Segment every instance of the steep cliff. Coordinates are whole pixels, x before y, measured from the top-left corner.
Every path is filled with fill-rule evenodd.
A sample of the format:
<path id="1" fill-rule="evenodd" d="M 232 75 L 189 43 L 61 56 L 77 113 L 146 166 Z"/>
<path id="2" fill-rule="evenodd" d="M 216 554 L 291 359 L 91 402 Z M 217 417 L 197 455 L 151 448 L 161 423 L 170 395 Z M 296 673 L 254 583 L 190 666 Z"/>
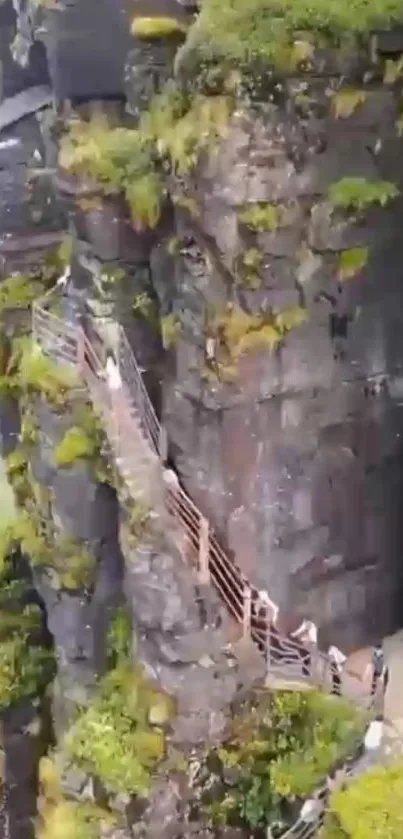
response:
<path id="1" fill-rule="evenodd" d="M 19 507 L 5 547 L 20 545 L 29 558 L 52 638 L 57 668 L 51 698 L 58 757 L 42 764 L 41 807 L 43 839 L 55 839 L 64 820 L 74 836 L 129 836 L 213 835 L 189 802 L 181 810 L 179 798 L 193 771 L 188 754 L 222 738 L 233 698 L 262 672 L 249 650 L 247 664 L 228 647 L 234 630 L 216 596 L 186 565 L 168 530 L 140 498 L 129 499 L 83 382 L 34 355 L 24 339 L 30 330 L 30 304 L 48 290 L 70 262 L 73 281 L 54 309 L 68 325 L 88 311 L 113 334 L 123 325 L 168 440 L 168 461 L 252 584 L 269 591 L 284 612 L 314 618 L 320 629 L 320 640 L 351 648 L 399 625 L 402 583 L 401 480 L 400 216 L 401 148 L 399 121 L 402 41 L 378 30 L 377 3 L 325 4 L 317 0 L 309 12 L 290 0 L 276 18 L 271 2 L 205 2 L 197 19 L 196 4 L 163 0 L 151 4 L 93 0 L 33 4 L 14 1 L 15 19 L 5 4 L 3 99 L 49 81 L 58 112 L 43 104 L 36 115 L 4 118 L 4 177 L 10 189 L 2 194 L 2 442 Z M 399 4 L 389 1 L 384 25 L 400 18 Z M 12 836 L 32 836 L 24 814 Z M 24 267 L 28 280 L 4 278 Z M 118 826 L 109 824 L 105 809 L 118 815 Z M 47 246 L 60 240 L 64 247 L 50 255 Z"/>

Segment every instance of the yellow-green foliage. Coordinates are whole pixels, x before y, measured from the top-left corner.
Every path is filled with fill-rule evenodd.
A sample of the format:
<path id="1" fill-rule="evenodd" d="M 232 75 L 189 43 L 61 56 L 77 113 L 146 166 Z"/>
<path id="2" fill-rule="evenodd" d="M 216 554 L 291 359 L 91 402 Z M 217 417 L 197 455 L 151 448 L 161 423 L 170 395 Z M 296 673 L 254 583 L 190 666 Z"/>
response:
<path id="1" fill-rule="evenodd" d="M 161 329 L 163 345 L 165 349 L 169 349 L 175 346 L 180 335 L 182 326 L 178 315 L 174 313 L 167 314 L 161 318 Z"/>
<path id="2" fill-rule="evenodd" d="M 349 118 L 365 101 L 367 97 L 367 93 L 363 90 L 348 87 L 344 87 L 334 93 L 331 100 L 332 110 L 336 118 Z"/>
<path id="3" fill-rule="evenodd" d="M 246 827 L 252 830 L 265 827 L 284 813 L 284 800 L 307 795 L 324 779 L 327 773 L 342 758 L 353 753 L 366 722 L 352 705 L 343 700 L 315 692 L 288 692 L 263 692 L 253 702 L 247 702 L 238 710 L 230 726 L 225 741 L 207 754 L 204 768 L 199 774 L 202 808 L 213 822 L 219 825 L 228 823 Z"/>
<path id="4" fill-rule="evenodd" d="M 59 768 L 56 762 L 49 757 L 41 758 L 39 770 L 39 781 L 40 793 L 38 801 L 38 814 L 36 835 L 38 839 L 98 839 L 102 828 L 109 828 L 114 824 L 112 814 L 88 802 L 79 802 L 68 799 L 63 794 Z"/>
<path id="5" fill-rule="evenodd" d="M 368 33 L 382 23 L 386 25 L 391 21 L 402 21 L 401 0 L 313 0 L 308 4 L 303 0 L 284 0 L 280 3 L 271 0 L 204 0 L 197 20 L 189 34 L 189 43 L 204 46 L 206 50 L 220 57 L 227 57 L 235 61 L 248 62 L 258 59 L 276 64 L 283 63 L 284 56 L 288 53 L 289 63 L 293 68 L 292 51 L 296 44 L 309 42 L 310 36 L 319 39 L 330 39 L 338 45 L 355 35 Z"/>
<path id="6" fill-rule="evenodd" d="M 374 205 L 384 206 L 399 195 L 399 190 L 393 183 L 381 180 L 375 181 L 369 181 L 362 177 L 345 177 L 332 184 L 329 189 L 329 199 L 331 204 L 336 208 L 346 210 L 362 212 Z"/>
<path id="7" fill-rule="evenodd" d="M 272 232 L 278 229 L 283 224 L 285 209 L 282 205 L 278 205 L 265 202 L 263 203 L 252 203 L 248 205 L 240 212 L 238 217 L 240 222 L 244 224 L 253 231 L 260 232 Z"/>
<path id="8" fill-rule="evenodd" d="M 156 226 L 159 220 L 164 192 L 162 181 L 154 167 L 152 157 L 152 147 L 145 140 L 139 131 L 122 127 L 111 127 L 105 119 L 98 118 L 87 123 L 78 121 L 72 122 L 61 146 L 60 157 L 60 165 L 71 174 L 96 182 L 106 194 L 124 194 L 129 205 L 134 223 L 139 230 Z"/>
<path id="9" fill-rule="evenodd" d="M 96 443 L 83 429 L 77 426 L 73 426 L 67 430 L 62 439 L 56 448 L 54 455 L 56 465 L 60 467 L 71 466 L 77 459 L 89 459 L 94 456 L 96 449 Z"/>
<path id="10" fill-rule="evenodd" d="M 214 318 L 209 325 L 210 331 L 217 336 L 218 344 L 218 362 L 225 377 L 228 372 L 230 378 L 236 371 L 236 365 L 242 355 L 247 352 L 266 348 L 272 351 L 291 329 L 299 327 L 306 319 L 306 311 L 300 308 L 293 308 L 279 312 L 260 313 L 252 315 L 235 305 L 230 305 L 225 312 Z"/>
<path id="11" fill-rule="evenodd" d="M 331 796 L 328 815 L 320 835 L 322 839 L 369 839 L 400 839 L 403 834 L 403 763 L 400 761 L 386 766 L 374 767 L 349 783 L 346 788 L 338 790 Z"/>
<path id="12" fill-rule="evenodd" d="M 197 163 L 202 152 L 211 153 L 227 133 L 233 105 L 231 99 L 225 96 L 208 96 L 196 95 L 190 99 L 185 98 L 178 88 L 173 84 L 168 84 L 163 92 L 152 100 L 148 110 L 142 117 L 140 128 L 143 135 L 155 143 L 160 156 L 168 158 L 174 171 L 179 175 L 188 174 Z"/>
<path id="13" fill-rule="evenodd" d="M 177 19 L 172 17 L 156 17 L 135 17 L 132 22 L 131 27 L 131 33 L 136 37 L 140 39 L 149 40 L 164 38 L 172 36 L 185 34 L 188 28 Z"/>
<path id="14" fill-rule="evenodd" d="M 33 348 L 29 345 L 23 345 L 19 360 L 19 366 L 17 380 L 20 388 L 29 392 L 44 395 L 48 401 L 57 406 L 64 406 L 68 391 L 81 386 L 76 371 L 67 367 L 61 367 L 46 357 L 37 346 Z"/>
<path id="15" fill-rule="evenodd" d="M 33 565 L 46 569 L 50 577 L 56 586 L 72 590 L 76 590 L 89 587 L 93 579 L 95 564 L 95 558 L 86 548 L 84 544 L 62 535 L 54 533 L 49 522 L 44 521 L 30 502 L 29 508 L 21 510 L 10 523 L 3 528 L 0 534 L 0 541 L 1 549 L 0 562 L 4 562 L 4 558 L 9 554 L 13 547 L 20 546 L 22 552 L 29 556 Z"/>
<path id="16" fill-rule="evenodd" d="M 129 665 L 123 665 L 106 676 L 100 684 L 98 696 L 89 708 L 83 712 L 65 738 L 65 747 L 70 758 L 78 767 L 98 777 L 109 792 L 146 795 L 149 789 L 152 773 L 165 755 L 165 731 L 174 710 L 171 698 L 160 690 L 158 686 L 149 681 L 140 667 L 133 668 Z"/>
<path id="17" fill-rule="evenodd" d="M 11 567 L 7 557 L 3 557 L 0 566 L 0 711 L 28 696 L 36 695 L 38 690 L 42 689 L 53 675 L 53 660 L 50 652 L 34 642 L 34 637 L 41 625 L 41 616 L 39 608 L 33 603 L 22 607 L 21 598 L 24 593 L 24 583 L 20 580 L 13 580 Z"/>
<path id="18" fill-rule="evenodd" d="M 339 280 L 344 281 L 349 280 L 362 270 L 366 266 L 368 259 L 368 248 L 364 247 L 362 248 L 353 248 L 345 250 L 340 254 L 338 270 L 339 270 Z"/>
<path id="19" fill-rule="evenodd" d="M 32 303 L 40 294 L 43 290 L 43 286 L 41 282 L 19 272 L 11 275 L 4 280 L 0 281 L 0 316 L 11 311 L 21 309 L 28 309 Z"/>

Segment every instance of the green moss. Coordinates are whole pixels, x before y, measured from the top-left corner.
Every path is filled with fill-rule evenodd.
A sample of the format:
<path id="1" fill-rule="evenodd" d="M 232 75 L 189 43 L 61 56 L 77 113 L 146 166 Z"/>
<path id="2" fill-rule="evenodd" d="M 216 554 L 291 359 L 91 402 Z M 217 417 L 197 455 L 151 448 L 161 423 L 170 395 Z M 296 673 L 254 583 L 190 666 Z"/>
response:
<path id="1" fill-rule="evenodd" d="M 118 666 L 130 661 L 132 649 L 132 628 L 131 619 L 127 607 L 120 605 L 115 611 L 110 622 L 107 639 L 107 646 L 108 664 L 110 669 L 114 669 Z"/>
<path id="2" fill-rule="evenodd" d="M 53 362 L 44 355 L 38 347 L 33 347 L 25 344 L 21 349 L 17 379 L 19 388 L 30 393 L 43 395 L 50 403 L 58 407 L 65 407 L 67 393 L 72 389 L 81 387 L 79 380 L 75 371 L 67 367 L 63 367 Z"/>
<path id="3" fill-rule="evenodd" d="M 66 737 L 65 744 L 68 755 L 77 766 L 99 778 L 108 791 L 118 793 L 146 795 L 149 790 L 152 775 L 165 753 L 165 730 L 173 711 L 172 700 L 155 685 L 148 681 L 141 669 L 124 666 L 111 672 L 101 683 L 98 696 L 77 721 Z"/>
<path id="4" fill-rule="evenodd" d="M 152 17 L 135 17 L 132 22 L 131 27 L 131 32 L 136 38 L 147 40 L 151 40 L 176 36 L 180 36 L 186 34 L 187 29 L 186 25 L 175 18 L 171 17 L 163 17 L 156 16 Z"/>
<path id="5" fill-rule="evenodd" d="M 100 808 L 89 802 L 82 802 L 68 799 L 63 793 L 60 770 L 57 761 L 48 756 L 40 760 L 39 775 L 39 785 L 38 816 L 35 835 L 40 839 L 99 839 L 103 829 L 108 830 L 112 827 L 115 821 L 111 813 Z"/>
<path id="6" fill-rule="evenodd" d="M 255 232 L 272 232 L 276 230 L 282 225 L 284 216 L 285 209 L 282 205 L 278 205 L 264 202 L 262 203 L 252 203 L 246 206 L 238 215 L 239 221 Z"/>
<path id="7" fill-rule="evenodd" d="M 367 263 L 368 259 L 368 248 L 364 247 L 362 248 L 354 248 L 348 249 L 342 252 L 339 257 L 338 274 L 340 280 L 345 281 L 350 279 L 363 270 Z"/>
<path id="8" fill-rule="evenodd" d="M 95 454 L 95 445 L 94 441 L 84 430 L 77 426 L 71 426 L 66 432 L 55 450 L 54 456 L 56 465 L 60 467 L 71 466 L 77 459 L 90 459 Z"/>
<path id="9" fill-rule="evenodd" d="M 166 350 L 173 348 L 176 345 L 182 330 L 182 325 L 180 319 L 176 313 L 171 313 L 161 317 L 161 330 L 163 345 Z"/>
<path id="10" fill-rule="evenodd" d="M 385 206 L 388 202 L 396 198 L 400 194 L 398 189 L 393 183 L 386 181 L 369 181 L 361 177 L 345 177 L 334 183 L 330 186 L 328 195 L 330 203 L 336 208 L 343 210 L 363 212 L 373 205 Z"/>
<path id="11" fill-rule="evenodd" d="M 262 828 L 274 821 L 286 819 L 291 813 L 286 804 L 296 797 L 308 795 L 340 760 L 353 752 L 365 726 L 365 721 L 352 705 L 342 700 L 317 693 L 279 692 L 274 695 L 264 691 L 252 701 L 246 702 L 237 710 L 223 743 L 207 753 L 198 780 L 199 790 L 195 792 L 200 799 L 202 809 L 213 823 L 237 825 L 251 829 Z"/>
<path id="12" fill-rule="evenodd" d="M 122 127 L 111 127 L 106 120 L 97 119 L 90 122 L 73 122 L 63 140 L 60 153 L 60 163 L 63 168 L 73 175 L 94 181 L 107 194 L 125 194 L 134 222 L 138 230 L 155 227 L 160 217 L 164 191 L 162 179 L 155 170 L 152 155 L 153 149 L 139 131 Z"/>
<path id="13" fill-rule="evenodd" d="M 283 0 L 280 4 L 274 0 L 249 0 L 247 4 L 242 0 L 204 0 L 198 19 L 190 31 L 188 40 L 190 44 L 200 45 L 213 54 L 239 62 L 249 63 L 256 59 L 274 64 L 283 63 L 285 55 L 287 64 L 291 67 L 306 55 L 306 50 L 298 49 L 298 43 L 309 41 L 309 36 L 329 38 L 338 45 L 348 40 L 349 36 L 370 33 L 373 28 L 396 21 L 401 22 L 403 14 L 400 0 L 313 0 L 308 4 L 301 0 Z"/>
<path id="14" fill-rule="evenodd" d="M 142 135 L 155 145 L 160 157 L 168 159 L 174 172 L 179 175 L 188 175 L 200 159 L 201 154 L 211 154 L 223 137 L 227 134 L 234 101 L 228 96 L 204 96 L 200 94 L 193 96 L 186 95 L 173 83 L 168 83 L 163 92 L 152 100 L 148 109 L 141 118 L 140 129 Z"/>
<path id="15" fill-rule="evenodd" d="M 225 380 L 232 380 L 237 374 L 237 366 L 242 355 L 250 351 L 267 349 L 272 352 L 289 331 L 300 326 L 306 319 L 306 314 L 304 310 L 298 307 L 276 313 L 272 311 L 252 315 L 235 305 L 229 305 L 226 310 L 213 318 L 209 324 L 209 332 L 217 338 L 217 362 L 221 377 Z"/>

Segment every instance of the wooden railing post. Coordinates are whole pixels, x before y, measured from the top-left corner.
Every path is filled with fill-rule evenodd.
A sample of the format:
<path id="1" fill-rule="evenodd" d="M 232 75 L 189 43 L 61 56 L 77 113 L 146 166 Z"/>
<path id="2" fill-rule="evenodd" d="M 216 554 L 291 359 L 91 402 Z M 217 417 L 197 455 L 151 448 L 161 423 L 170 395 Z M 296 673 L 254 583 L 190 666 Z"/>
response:
<path id="1" fill-rule="evenodd" d="M 245 637 L 250 635 L 251 631 L 251 624 L 252 602 L 252 592 L 250 586 L 246 583 L 244 584 L 243 599 L 243 636 Z"/>
<path id="2" fill-rule="evenodd" d="M 209 561 L 209 521 L 201 515 L 199 525 L 199 576 L 201 584 L 207 584 L 210 582 Z"/>

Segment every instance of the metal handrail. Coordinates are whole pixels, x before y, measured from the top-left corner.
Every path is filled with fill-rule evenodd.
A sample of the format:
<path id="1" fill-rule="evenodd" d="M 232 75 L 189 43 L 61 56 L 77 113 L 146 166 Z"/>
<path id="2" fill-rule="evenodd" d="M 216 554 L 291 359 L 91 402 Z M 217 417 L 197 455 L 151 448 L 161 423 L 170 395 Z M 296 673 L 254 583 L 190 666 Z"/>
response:
<path id="1" fill-rule="evenodd" d="M 209 523 L 179 484 L 175 487 L 165 487 L 165 507 L 172 520 L 179 525 L 181 550 L 183 557 L 196 568 L 202 582 L 213 584 L 230 613 L 242 627 L 244 636 L 251 638 L 266 659 L 268 669 L 272 675 L 295 680 L 297 670 L 298 680 L 327 688 L 330 663 L 328 657 L 316 649 L 311 653 L 316 665 L 307 671 L 304 660 L 309 651 L 304 644 L 282 636 L 273 627 L 278 611 L 277 605 L 266 596 L 262 607 L 259 591 L 250 584 L 239 567 L 225 553 Z M 133 414 L 122 418 L 123 429 L 117 432 L 116 419 L 107 384 L 103 379 L 103 362 L 80 325 L 65 324 L 59 317 L 46 309 L 47 299 L 38 301 L 33 305 L 33 336 L 45 352 L 57 360 L 77 366 L 86 380 L 96 408 L 101 411 L 110 439 L 114 440 L 113 451 L 118 452 L 120 459 L 126 461 L 127 471 L 132 473 L 134 481 L 140 476 L 134 465 L 139 458 L 137 450 L 133 450 L 130 432 L 141 430 L 145 444 L 160 459 L 162 484 L 163 457 L 161 449 L 161 427 L 149 397 L 139 368 L 123 327 L 118 328 L 118 362 L 125 394 Z M 357 674 L 349 672 L 348 676 L 357 678 Z M 361 698 L 355 690 L 354 699 Z"/>

